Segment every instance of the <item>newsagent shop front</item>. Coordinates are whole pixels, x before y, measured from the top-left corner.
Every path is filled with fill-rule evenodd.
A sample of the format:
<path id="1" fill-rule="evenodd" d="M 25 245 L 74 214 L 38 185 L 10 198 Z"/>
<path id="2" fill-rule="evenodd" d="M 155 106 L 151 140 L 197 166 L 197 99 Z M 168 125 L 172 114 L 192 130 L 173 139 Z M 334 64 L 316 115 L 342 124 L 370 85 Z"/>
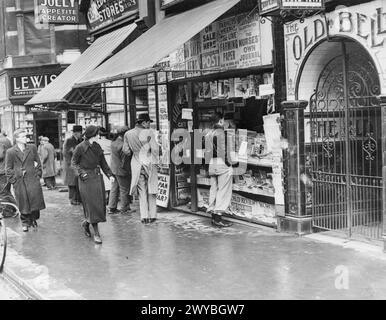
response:
<path id="1" fill-rule="evenodd" d="M 98 82 L 118 81 L 126 67 L 128 75 L 137 73 L 126 78 L 129 89 L 130 118 L 135 119 L 140 112 L 149 113 L 161 147 L 158 204 L 162 207 L 171 207 L 206 215 L 209 195 L 209 177 L 205 166 L 198 163 L 203 157 L 201 138 L 197 139 L 195 131 L 204 134 L 211 125 L 209 119 L 214 112 L 220 111 L 225 114 L 229 134 L 233 137 L 234 155 L 242 171 L 234 177 L 232 203 L 227 212 L 228 217 L 276 227 L 277 223 L 277 210 L 284 207 L 284 197 L 282 183 L 282 149 L 277 150 L 281 138 L 280 115 L 275 112 L 272 55 L 272 26 L 268 21 L 262 24 L 258 13 L 250 10 L 240 11 L 240 7 L 232 8 L 240 1 L 232 0 L 217 0 L 163 20 L 75 85 L 79 87 L 86 87 Z M 170 47 L 162 48 L 166 42 Z M 137 52 L 144 52 L 139 58 Z M 141 73 L 141 65 L 145 71 Z M 158 49 L 153 51 L 152 46 Z"/>
<path id="2" fill-rule="evenodd" d="M 285 38 L 287 69 L 287 98 L 285 114 L 302 128 L 304 123 L 304 136 L 299 135 L 299 154 L 292 161 L 300 160 L 297 175 L 308 176 L 311 182 L 305 186 L 293 184 L 289 186 L 288 212 L 283 225 L 290 226 L 292 220 L 300 223 L 302 232 L 310 232 L 311 230 L 332 231 L 346 234 L 350 237 L 364 237 L 368 239 L 382 240 L 385 234 L 384 204 L 382 200 L 384 191 L 382 174 L 385 130 L 383 117 L 384 113 L 386 88 L 386 9 L 384 1 L 373 1 L 349 7 L 341 7 L 324 15 L 317 15 L 305 19 L 303 23 L 295 21 L 285 27 Z M 306 192 L 304 197 L 297 197 L 302 191 Z"/>

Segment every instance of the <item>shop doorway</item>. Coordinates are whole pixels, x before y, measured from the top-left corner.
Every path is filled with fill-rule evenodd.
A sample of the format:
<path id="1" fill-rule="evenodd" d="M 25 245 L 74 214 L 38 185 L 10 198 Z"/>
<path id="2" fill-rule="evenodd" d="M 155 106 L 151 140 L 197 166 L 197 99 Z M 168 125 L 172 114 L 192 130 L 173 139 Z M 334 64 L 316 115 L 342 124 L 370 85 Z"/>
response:
<path id="1" fill-rule="evenodd" d="M 35 120 L 36 139 L 38 140 L 39 135 L 40 136 L 44 136 L 48 137 L 50 142 L 54 147 L 56 149 L 60 149 L 59 121 L 57 117 L 56 119 L 43 119 Z"/>
<path id="2" fill-rule="evenodd" d="M 310 99 L 311 148 L 310 157 L 310 171 L 313 183 L 311 200 L 313 227 L 320 230 L 332 230 L 345 233 L 350 237 L 356 236 L 372 239 L 380 240 L 382 236 L 382 149 L 381 141 L 382 135 L 381 109 L 377 97 L 380 93 L 380 84 L 377 69 L 372 59 L 364 48 L 357 43 L 346 39 L 337 39 L 334 48 L 339 51 L 327 62 L 318 76 L 314 93 Z"/>

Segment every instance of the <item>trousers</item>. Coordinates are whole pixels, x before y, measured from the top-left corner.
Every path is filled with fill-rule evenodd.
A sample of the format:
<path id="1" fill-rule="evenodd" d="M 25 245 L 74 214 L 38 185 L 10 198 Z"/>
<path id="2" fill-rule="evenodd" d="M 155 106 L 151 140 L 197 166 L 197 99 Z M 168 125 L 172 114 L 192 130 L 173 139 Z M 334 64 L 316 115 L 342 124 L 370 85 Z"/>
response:
<path id="1" fill-rule="evenodd" d="M 155 218 L 157 217 L 156 206 L 156 194 L 149 194 L 148 189 L 148 177 L 146 173 L 142 168 L 141 171 L 137 188 L 138 189 L 139 203 L 141 219 L 150 218 Z"/>
<path id="2" fill-rule="evenodd" d="M 81 199 L 79 190 L 79 186 L 78 179 L 76 179 L 76 181 L 75 186 L 69 186 L 69 199 L 72 200 L 70 201 L 81 202 Z"/>
<path id="3" fill-rule="evenodd" d="M 210 182 L 209 203 L 208 212 L 213 212 L 219 215 L 225 212 L 231 203 L 232 194 L 233 176 L 233 171 L 232 167 L 228 167 L 221 159 L 218 161 L 214 161 L 210 163 L 209 168 Z"/>
<path id="4" fill-rule="evenodd" d="M 27 214 L 20 214 L 20 218 L 23 226 L 31 227 L 34 220 L 38 220 L 40 217 L 40 211 L 38 210 L 36 211 L 32 211 L 31 213 Z"/>
<path id="5" fill-rule="evenodd" d="M 109 198 L 109 202 L 108 207 L 111 209 L 116 209 L 118 205 L 118 199 L 120 199 L 121 205 L 121 211 L 125 211 L 130 209 L 131 198 L 130 193 L 131 177 L 129 176 L 123 176 L 117 175 L 115 176 L 116 180 L 112 184 Z"/>

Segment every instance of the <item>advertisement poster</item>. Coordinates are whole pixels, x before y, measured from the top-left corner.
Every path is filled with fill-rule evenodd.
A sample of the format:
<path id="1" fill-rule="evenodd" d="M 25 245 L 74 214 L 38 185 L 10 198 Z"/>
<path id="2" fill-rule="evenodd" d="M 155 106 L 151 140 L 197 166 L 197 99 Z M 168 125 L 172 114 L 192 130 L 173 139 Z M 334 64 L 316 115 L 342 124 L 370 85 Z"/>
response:
<path id="1" fill-rule="evenodd" d="M 169 153 L 170 147 L 170 127 L 169 123 L 167 97 L 167 85 L 159 85 L 158 87 L 159 117 L 159 142 L 161 146 L 160 163 L 161 165 L 168 166 L 170 162 L 170 157 Z"/>
<path id="2" fill-rule="evenodd" d="M 159 206 L 166 208 L 168 207 L 169 199 L 170 176 L 165 174 L 160 174 L 159 172 L 158 177 L 158 191 L 156 203 Z"/>
<path id="3" fill-rule="evenodd" d="M 79 24 L 79 1 L 75 0 L 64 0 L 60 1 L 44 0 L 34 0 L 35 18 L 35 24 L 51 23 L 58 24 Z"/>
<path id="4" fill-rule="evenodd" d="M 217 38 L 218 30 L 218 23 L 214 22 L 208 26 L 200 32 L 201 47 L 202 57 L 202 68 L 207 69 L 218 68 L 220 65 L 220 60 L 218 44 Z M 210 73 L 210 71 L 205 71 L 204 74 Z"/>
<path id="5" fill-rule="evenodd" d="M 238 21 L 236 16 L 225 19 L 218 22 L 218 39 L 220 59 L 220 63 L 221 67 L 232 68 L 237 68 L 239 64 L 238 55 L 238 46 L 237 25 Z"/>
<path id="6" fill-rule="evenodd" d="M 148 98 L 149 116 L 152 121 L 153 119 L 153 123 L 151 123 L 151 128 L 156 129 L 157 127 L 157 117 L 156 112 L 157 114 L 156 103 L 156 88 L 154 85 L 150 85 L 149 87 L 148 85 Z"/>
<path id="7" fill-rule="evenodd" d="M 238 47 L 239 45 L 238 55 L 237 59 L 238 59 L 240 68 L 245 68 L 262 65 L 261 52 L 261 46 L 260 25 L 259 18 L 258 14 L 254 14 L 249 16 L 242 15 L 238 17 L 239 22 L 238 29 Z"/>
<path id="8" fill-rule="evenodd" d="M 257 201 L 241 196 L 234 192 L 231 199 L 231 204 L 226 211 L 227 215 L 234 216 L 268 224 L 275 225 L 277 224 L 275 205 L 269 204 L 263 202 Z M 198 188 L 197 192 L 198 202 L 199 207 L 208 207 L 209 201 L 209 189 Z"/>
<path id="9" fill-rule="evenodd" d="M 201 69 L 201 58 L 200 60 L 201 49 L 200 34 L 196 35 L 192 39 L 185 43 L 184 47 L 184 51 L 185 61 L 186 70 L 191 70 L 196 72 L 187 72 L 186 75 L 187 77 L 200 76 L 201 74 L 199 70 Z"/>
<path id="10" fill-rule="evenodd" d="M 173 71 L 169 73 L 169 79 L 171 80 L 180 79 L 185 77 L 185 64 L 184 49 L 184 45 L 182 45 L 176 50 L 169 54 L 170 64 L 170 69 Z M 182 71 L 177 71 L 180 70 Z"/>

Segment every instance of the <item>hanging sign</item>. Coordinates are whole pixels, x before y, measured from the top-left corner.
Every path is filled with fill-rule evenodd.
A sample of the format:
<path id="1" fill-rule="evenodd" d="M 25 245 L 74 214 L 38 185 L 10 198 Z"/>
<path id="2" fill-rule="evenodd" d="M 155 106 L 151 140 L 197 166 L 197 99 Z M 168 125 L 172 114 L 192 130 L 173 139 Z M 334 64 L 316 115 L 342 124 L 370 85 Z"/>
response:
<path id="1" fill-rule="evenodd" d="M 35 16 L 35 24 L 51 23 L 56 24 L 79 24 L 79 1 L 73 0 L 34 0 Z"/>
<path id="2" fill-rule="evenodd" d="M 163 174 L 158 173 L 158 191 L 156 203 L 159 206 L 166 208 L 168 207 L 169 199 L 169 193 L 170 177 L 169 175 Z"/>
<path id="3" fill-rule="evenodd" d="M 90 27 L 90 32 L 93 32 L 102 28 L 114 22 L 135 14 L 138 12 L 138 0 L 91 0 L 89 8 L 87 13 L 87 17 Z"/>
<path id="4" fill-rule="evenodd" d="M 326 6 L 324 5 L 325 1 L 323 0 L 260 0 L 260 14 L 263 15 L 274 11 L 287 10 L 298 10 L 302 9 L 307 10 L 321 10 Z"/>

